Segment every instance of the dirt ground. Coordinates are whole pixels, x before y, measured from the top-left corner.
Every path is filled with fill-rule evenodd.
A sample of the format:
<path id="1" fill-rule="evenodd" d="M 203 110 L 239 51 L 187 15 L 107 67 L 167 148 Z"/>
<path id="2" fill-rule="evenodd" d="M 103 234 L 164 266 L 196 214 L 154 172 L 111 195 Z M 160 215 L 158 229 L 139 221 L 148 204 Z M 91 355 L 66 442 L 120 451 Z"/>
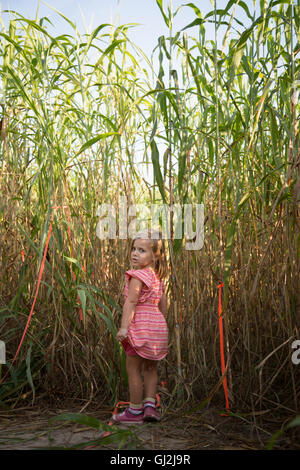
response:
<path id="1" fill-rule="evenodd" d="M 118 431 L 130 430 L 122 442 L 114 433 L 107 437 L 103 437 L 103 431 L 96 430 L 88 426 L 68 421 L 49 421 L 54 417 L 64 413 L 79 413 L 82 409 L 73 407 L 57 408 L 30 406 L 12 410 L 0 410 L 0 450 L 22 450 L 55 449 L 59 448 L 70 449 L 77 448 L 81 449 L 98 450 L 119 449 L 121 444 L 121 449 L 154 450 L 264 450 L 272 436 L 277 431 L 281 428 L 282 420 L 276 419 L 273 413 L 265 413 L 261 416 L 254 416 L 250 414 L 235 416 L 222 416 L 219 410 L 208 407 L 199 411 L 178 410 L 174 412 L 162 410 L 162 419 L 160 423 L 149 423 L 133 427 L 118 426 Z M 273 450 L 300 450 L 299 436 L 294 433 L 285 433 L 274 443 Z M 107 424 L 111 416 L 112 409 L 93 409 L 87 408 L 81 413 L 86 416 L 93 417 Z"/>

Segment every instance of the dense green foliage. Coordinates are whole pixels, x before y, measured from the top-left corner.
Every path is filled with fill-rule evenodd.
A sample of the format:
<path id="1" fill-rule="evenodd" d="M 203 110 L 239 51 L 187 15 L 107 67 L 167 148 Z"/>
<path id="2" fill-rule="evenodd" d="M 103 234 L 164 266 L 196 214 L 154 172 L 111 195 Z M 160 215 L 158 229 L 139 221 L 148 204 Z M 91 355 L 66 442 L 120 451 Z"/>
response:
<path id="1" fill-rule="evenodd" d="M 299 384 L 296 379 L 296 368 L 291 361 L 291 341 L 299 336 L 299 259 L 296 254 L 299 244 L 299 109 L 297 99 L 300 81 L 299 66 L 299 8 L 290 1 L 260 1 L 259 5 L 230 0 L 224 10 L 214 8 L 204 17 L 196 4 L 188 3 L 176 12 L 156 0 L 170 34 L 158 38 L 151 59 L 130 41 L 129 26 L 99 25 L 92 33 L 81 36 L 70 19 L 64 19 L 74 29 L 74 35 L 51 36 L 47 30 L 48 18 L 29 19 L 13 13 L 7 30 L 2 26 L 0 34 L 2 101 L 0 160 L 0 255 L 1 259 L 0 308 L 0 338 L 6 342 L 8 364 L 2 367 L 2 376 L 11 368 L 0 389 L 0 400 L 4 407 L 17 402 L 29 394 L 52 396 L 67 389 L 72 396 L 92 399 L 100 393 L 111 401 L 125 397 L 126 376 L 123 352 L 114 338 L 121 314 L 123 272 L 128 269 L 127 244 L 124 240 L 99 240 L 96 235 L 97 207 L 102 203 L 118 204 L 119 196 L 126 196 L 129 204 L 203 204 L 205 217 L 204 246 L 200 251 L 185 251 L 183 238 L 168 242 L 170 273 L 168 281 L 170 342 L 170 352 L 161 369 L 162 378 L 167 381 L 166 402 L 217 396 L 222 400 L 218 338 L 218 283 L 225 282 L 222 292 L 230 400 L 231 406 L 254 409 L 282 405 L 296 410 L 299 405 Z M 52 229 L 46 260 L 34 312 L 17 358 L 12 364 L 33 303 L 50 224 Z M 185 9 L 193 9 L 196 19 L 182 31 L 173 31 L 174 14 L 184 14 Z M 206 24 L 214 23 L 216 41 L 206 41 Z M 239 18 L 241 12 L 251 24 L 247 29 Z M 197 39 L 188 35 L 191 27 L 197 27 Z M 146 170 L 149 166 L 153 180 L 147 179 Z M 219 30 L 225 26 L 227 31 L 220 37 Z"/>

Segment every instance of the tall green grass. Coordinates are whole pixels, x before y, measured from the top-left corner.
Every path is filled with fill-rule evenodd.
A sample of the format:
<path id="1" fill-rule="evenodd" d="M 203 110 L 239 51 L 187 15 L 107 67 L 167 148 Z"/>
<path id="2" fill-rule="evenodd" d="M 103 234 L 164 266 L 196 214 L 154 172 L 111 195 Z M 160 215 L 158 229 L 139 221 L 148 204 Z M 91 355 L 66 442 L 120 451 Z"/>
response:
<path id="1" fill-rule="evenodd" d="M 122 313 L 123 270 L 129 269 L 127 240 L 99 240 L 96 236 L 97 206 L 105 202 L 118 206 L 118 195 L 126 196 L 129 203 L 205 204 L 205 241 L 201 251 L 184 250 L 184 240 L 174 239 L 175 219 L 172 224 L 173 239 L 168 243 L 170 271 L 168 280 L 170 349 L 167 359 L 161 366 L 161 375 L 167 382 L 166 401 L 197 400 L 211 394 L 220 378 L 218 338 L 218 283 L 225 282 L 222 293 L 231 406 L 253 410 L 276 407 L 284 411 L 299 408 L 299 383 L 291 359 L 290 342 L 299 336 L 299 259 L 296 254 L 299 244 L 299 105 L 295 98 L 299 84 L 299 8 L 291 2 L 275 1 L 249 4 L 229 1 L 225 9 L 219 9 L 217 2 L 205 17 L 194 3 L 184 4 L 176 11 L 156 0 L 169 33 L 159 37 L 153 47 L 153 58 L 147 58 L 130 39 L 130 25 L 100 25 L 90 34 L 80 35 L 72 21 L 64 18 L 74 31 L 73 35 L 51 36 L 47 28 L 48 18 L 30 19 L 12 13 L 8 29 L 1 29 L 2 130 L 0 166 L 1 176 L 0 214 L 1 218 L 1 315 L 0 336 L 7 344 L 7 362 L 9 366 L 18 345 L 31 307 L 52 213 L 53 231 L 35 312 L 19 355 L 0 391 L 2 406 L 16 406 L 24 396 L 54 396 L 62 392 L 81 399 L 112 401 L 126 397 L 126 377 L 124 354 L 113 338 Z M 194 10 L 195 20 L 181 31 L 174 31 L 174 17 L 187 9 Z M 215 39 L 207 41 L 206 26 L 210 21 L 215 27 Z M 146 180 L 144 167 L 152 167 L 153 181 Z M 220 389 L 210 398 L 222 403 L 222 393 Z M 241 11 L 250 24 L 246 28 L 238 17 Z M 197 27 L 197 37 L 189 36 L 190 27 Z M 66 208 L 53 210 L 52 206 L 69 206 L 70 223 Z M 83 309 L 83 322 L 79 317 L 79 306 Z M 226 28 L 224 36 L 220 36 L 221 26 Z"/>

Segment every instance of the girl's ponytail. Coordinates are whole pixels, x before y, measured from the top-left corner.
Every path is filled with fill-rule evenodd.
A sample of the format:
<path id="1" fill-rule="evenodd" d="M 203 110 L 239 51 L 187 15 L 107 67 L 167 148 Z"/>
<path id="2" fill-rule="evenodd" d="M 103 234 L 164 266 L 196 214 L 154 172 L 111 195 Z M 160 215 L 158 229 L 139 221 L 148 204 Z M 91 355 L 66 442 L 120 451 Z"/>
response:
<path id="1" fill-rule="evenodd" d="M 153 252 L 157 257 L 157 259 L 155 263 L 155 270 L 157 273 L 160 279 L 167 277 L 168 272 L 166 254 L 165 242 L 163 238 L 162 237 L 161 232 L 159 232 L 159 238 L 157 239 L 151 239 L 152 243 L 152 248 Z"/>

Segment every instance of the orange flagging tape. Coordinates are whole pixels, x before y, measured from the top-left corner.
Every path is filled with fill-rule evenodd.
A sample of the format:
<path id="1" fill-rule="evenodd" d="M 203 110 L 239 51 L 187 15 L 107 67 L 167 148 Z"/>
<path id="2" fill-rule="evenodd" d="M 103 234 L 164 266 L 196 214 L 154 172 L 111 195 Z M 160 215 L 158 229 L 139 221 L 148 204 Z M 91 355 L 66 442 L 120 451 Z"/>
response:
<path id="1" fill-rule="evenodd" d="M 46 256 L 52 229 L 52 224 L 50 221 L 50 225 L 47 239 L 46 243 L 43 257 L 40 269 L 38 280 L 37 287 L 34 299 L 30 313 L 20 342 L 12 362 L 8 370 L 2 379 L 1 378 L 0 384 L 4 381 L 16 359 L 24 339 L 33 313 L 33 311 L 37 297 L 38 292 L 44 268 Z"/>
<path id="2" fill-rule="evenodd" d="M 48 235 L 46 243 L 43 257 L 38 278 L 37 288 L 34 299 L 29 316 L 20 342 L 12 362 L 9 368 L 6 373 L 0 381 L 0 385 L 4 381 L 7 376 L 19 353 L 22 344 L 26 334 L 33 312 L 38 293 L 42 276 L 44 269 L 47 252 L 52 230 L 53 213 L 52 212 L 50 222 Z M 68 228 L 68 233 L 70 242 L 71 244 L 71 235 L 69 221 L 69 206 L 53 206 L 52 209 L 67 208 Z M 83 321 L 82 309 L 80 307 L 79 311 L 80 319 Z M 23 249 L 21 253 L 22 255 L 22 260 L 24 263 L 25 257 L 25 252 Z M 73 275 L 73 280 L 75 280 L 75 276 L 71 267 L 71 271 Z M 80 300 L 79 295 L 78 298 Z"/>
<path id="3" fill-rule="evenodd" d="M 220 342 L 220 346 L 221 366 L 221 370 L 223 376 L 225 369 L 224 346 L 223 330 L 222 313 L 221 293 L 221 289 L 224 285 L 224 283 L 220 283 L 222 284 L 218 285 L 219 291 L 219 322 Z M 223 380 L 223 384 L 226 403 L 226 408 L 227 414 L 230 410 L 229 407 L 228 394 L 227 381 L 227 377 L 225 376 Z"/>

